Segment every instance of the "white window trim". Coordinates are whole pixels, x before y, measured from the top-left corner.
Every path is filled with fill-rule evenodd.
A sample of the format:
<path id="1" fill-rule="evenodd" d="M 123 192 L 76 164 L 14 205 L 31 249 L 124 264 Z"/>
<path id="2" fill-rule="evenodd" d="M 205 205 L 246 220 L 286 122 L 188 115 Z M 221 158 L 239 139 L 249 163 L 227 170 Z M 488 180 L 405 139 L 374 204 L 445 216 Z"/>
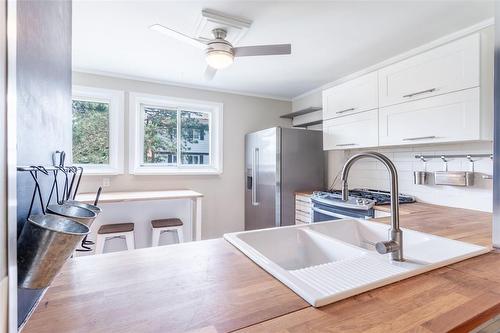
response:
<path id="1" fill-rule="evenodd" d="M 84 168 L 84 175 L 118 175 L 124 173 L 124 133 L 123 129 L 124 117 L 124 91 L 82 86 L 73 86 L 72 91 L 72 99 L 84 99 L 101 101 L 109 103 L 109 164 L 74 164 Z"/>
<path id="2" fill-rule="evenodd" d="M 136 175 L 220 175 L 223 171 L 223 103 L 189 99 L 184 99 L 166 96 L 162 96 L 131 92 L 129 96 L 129 173 Z M 141 108 L 142 104 L 173 108 L 184 107 L 210 113 L 210 150 L 211 162 L 208 166 L 202 165 L 171 166 L 159 165 L 144 165 L 142 153 L 143 137 L 142 133 L 144 124 Z"/>

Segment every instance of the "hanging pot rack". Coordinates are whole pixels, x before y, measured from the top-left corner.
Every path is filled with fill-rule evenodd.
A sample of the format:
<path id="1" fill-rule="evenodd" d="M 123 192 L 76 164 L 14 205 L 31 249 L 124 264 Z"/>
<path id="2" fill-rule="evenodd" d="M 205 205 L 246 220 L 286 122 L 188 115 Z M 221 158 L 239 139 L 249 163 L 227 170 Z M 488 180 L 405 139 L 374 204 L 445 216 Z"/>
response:
<path id="1" fill-rule="evenodd" d="M 469 161 L 473 158 L 488 158 L 493 159 L 493 154 L 451 154 L 431 155 L 419 154 L 414 156 L 416 159 L 420 159 L 424 162 L 430 159 L 440 159 L 444 161 L 447 161 L 447 159 L 456 158 L 461 158 L 468 159 Z"/>
<path id="2" fill-rule="evenodd" d="M 27 216 L 27 218 L 31 215 L 37 196 L 43 216 L 46 215 L 46 208 L 50 205 L 55 193 L 55 201 L 60 205 L 70 199 L 75 200 L 84 170 L 81 166 L 64 166 L 65 152 L 56 151 L 53 155 L 54 164 L 60 163 L 59 165 L 43 166 L 17 166 L 17 172 L 29 172 L 35 184 Z M 39 177 L 41 174 L 53 177 L 52 186 L 46 203 L 45 205 L 39 181 Z M 87 240 L 87 235 L 82 239 L 81 248 L 76 250 L 79 252 L 87 252 L 93 250 L 88 246 L 95 244 L 91 241 Z M 60 172 L 64 174 L 64 181 L 62 191 L 59 188 L 59 178 Z M 96 206 L 97 204 L 98 198 L 102 189 L 100 187 L 96 200 Z M 55 161 L 57 155 L 60 161 Z"/>

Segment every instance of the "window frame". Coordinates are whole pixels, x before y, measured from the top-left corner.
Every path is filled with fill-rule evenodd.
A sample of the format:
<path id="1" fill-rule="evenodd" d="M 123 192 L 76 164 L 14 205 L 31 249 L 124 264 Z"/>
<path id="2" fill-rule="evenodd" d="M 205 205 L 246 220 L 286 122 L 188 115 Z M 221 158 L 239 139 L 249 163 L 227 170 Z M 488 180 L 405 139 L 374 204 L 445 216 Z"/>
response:
<path id="1" fill-rule="evenodd" d="M 223 103 L 166 96 L 146 94 L 134 92 L 129 92 L 129 173 L 135 175 L 220 175 L 223 171 Z M 177 110 L 178 124 L 177 126 L 178 138 L 181 134 L 180 111 L 188 111 L 209 113 L 209 131 L 210 139 L 209 150 L 210 162 L 208 165 L 198 164 L 168 166 L 164 165 L 144 164 L 143 157 L 144 133 L 144 114 L 142 111 L 144 105 Z M 177 156 L 177 160 L 181 162 L 180 146 L 178 147 Z"/>
<path id="2" fill-rule="evenodd" d="M 109 164 L 82 164 L 74 163 L 74 165 L 84 167 L 84 175 L 119 175 L 124 173 L 124 132 L 123 128 L 124 118 L 124 92 L 119 90 L 106 89 L 77 85 L 72 86 L 72 100 L 77 100 L 101 102 L 109 103 Z M 71 159 L 73 163 L 73 155 Z M 73 149 L 73 140 L 72 147 Z"/>

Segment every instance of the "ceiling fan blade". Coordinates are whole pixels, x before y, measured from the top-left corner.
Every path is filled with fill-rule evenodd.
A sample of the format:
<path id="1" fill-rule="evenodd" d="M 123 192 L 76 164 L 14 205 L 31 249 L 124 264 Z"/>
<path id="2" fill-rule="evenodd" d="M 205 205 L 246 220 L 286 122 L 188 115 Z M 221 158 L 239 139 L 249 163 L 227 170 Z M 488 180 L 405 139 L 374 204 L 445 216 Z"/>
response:
<path id="1" fill-rule="evenodd" d="M 207 66 L 204 74 L 205 80 L 209 81 L 213 79 L 217 71 L 216 69 L 209 66 Z"/>
<path id="2" fill-rule="evenodd" d="M 159 24 L 155 24 L 149 27 L 152 31 L 156 31 L 178 40 L 184 42 L 201 49 L 205 49 L 207 45 L 203 42 L 193 38 L 189 36 L 179 32 L 166 27 Z"/>
<path id="3" fill-rule="evenodd" d="M 265 45 L 249 46 L 237 47 L 233 48 L 234 55 L 235 57 L 252 56 L 275 55 L 284 55 L 291 54 L 291 44 L 277 44 L 273 45 Z"/>

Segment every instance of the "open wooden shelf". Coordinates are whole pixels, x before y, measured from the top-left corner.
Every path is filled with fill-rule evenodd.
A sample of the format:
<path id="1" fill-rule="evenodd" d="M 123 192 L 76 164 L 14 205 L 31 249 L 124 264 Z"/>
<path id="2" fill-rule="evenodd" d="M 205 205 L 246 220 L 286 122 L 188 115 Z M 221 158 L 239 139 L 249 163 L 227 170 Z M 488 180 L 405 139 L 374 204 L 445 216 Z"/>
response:
<path id="1" fill-rule="evenodd" d="M 322 110 L 322 107 L 311 107 L 297 111 L 285 114 L 279 117 L 281 118 L 292 119 L 295 117 L 306 114 Z"/>
<path id="2" fill-rule="evenodd" d="M 315 120 L 317 121 L 313 121 L 297 125 L 292 126 L 294 127 L 306 127 L 315 125 L 322 124 L 323 121 L 321 120 Z"/>

